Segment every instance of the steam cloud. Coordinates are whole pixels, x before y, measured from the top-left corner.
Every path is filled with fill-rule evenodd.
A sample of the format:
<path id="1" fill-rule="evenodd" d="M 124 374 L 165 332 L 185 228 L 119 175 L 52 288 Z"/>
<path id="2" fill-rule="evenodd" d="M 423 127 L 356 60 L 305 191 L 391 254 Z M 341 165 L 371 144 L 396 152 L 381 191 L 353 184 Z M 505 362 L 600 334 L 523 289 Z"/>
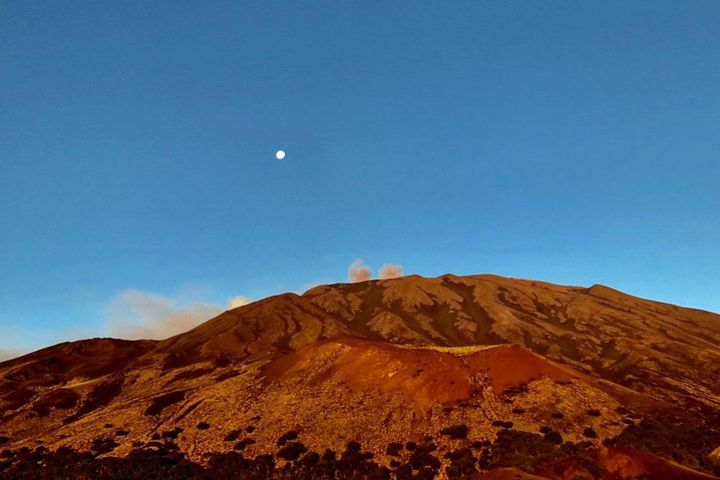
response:
<path id="1" fill-rule="evenodd" d="M 379 279 L 386 279 L 397 278 L 403 276 L 403 266 L 398 264 L 384 264 L 381 268 L 379 272 Z"/>
<path id="2" fill-rule="evenodd" d="M 364 264 L 361 259 L 357 259 L 348 267 L 348 278 L 351 283 L 360 282 L 370 280 L 372 272 L 370 268 Z"/>
<path id="3" fill-rule="evenodd" d="M 371 279 L 372 275 L 371 269 L 360 259 L 356 259 L 348 268 L 348 278 L 351 283 L 366 281 Z M 380 269 L 378 278 L 385 279 L 397 278 L 403 276 L 403 265 L 386 263 Z"/>
<path id="4" fill-rule="evenodd" d="M 0 362 L 18 357 L 24 354 L 25 352 L 16 349 L 8 348 L 0 348 Z"/>
<path id="5" fill-rule="evenodd" d="M 228 310 L 234 309 L 248 304 L 252 301 L 248 298 L 240 295 L 235 297 L 228 300 L 227 307 Z"/>
<path id="6" fill-rule="evenodd" d="M 182 333 L 219 314 L 226 310 L 220 305 L 198 301 L 189 302 L 137 290 L 126 290 L 116 295 L 107 306 L 105 313 L 106 322 L 111 334 L 118 337 L 128 339 L 164 339 Z M 239 296 L 228 300 L 227 309 L 239 307 L 250 302 L 246 297 Z"/>

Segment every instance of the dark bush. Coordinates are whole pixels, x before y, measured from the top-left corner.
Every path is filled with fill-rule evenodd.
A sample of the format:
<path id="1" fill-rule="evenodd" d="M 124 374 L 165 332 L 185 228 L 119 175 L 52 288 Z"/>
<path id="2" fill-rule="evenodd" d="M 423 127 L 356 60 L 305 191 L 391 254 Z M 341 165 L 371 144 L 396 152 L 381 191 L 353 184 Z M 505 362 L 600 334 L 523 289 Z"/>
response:
<path id="1" fill-rule="evenodd" d="M 310 467 L 317 464 L 320 460 L 320 455 L 315 452 L 307 452 L 299 461 L 300 464 L 306 467 Z"/>
<path id="2" fill-rule="evenodd" d="M 508 429 L 512 428 L 514 426 L 513 422 L 507 421 L 496 420 L 492 422 L 492 426 L 497 427 Z"/>
<path id="3" fill-rule="evenodd" d="M 393 472 L 397 480 L 409 480 L 413 478 L 412 473 L 412 467 L 407 464 L 402 464 L 397 467 Z"/>
<path id="4" fill-rule="evenodd" d="M 196 427 L 198 429 L 202 430 L 206 430 L 208 429 L 210 425 L 206 422 L 199 422 Z"/>
<path id="5" fill-rule="evenodd" d="M 235 429 L 230 432 L 224 437 L 224 441 L 229 442 L 231 442 L 236 441 L 243 432 L 243 430 L 241 429 Z"/>
<path id="6" fill-rule="evenodd" d="M 426 467 L 432 469 L 436 474 L 441 464 L 439 459 L 431 454 L 436 450 L 436 446 L 431 443 L 427 444 L 420 444 L 412 453 L 409 459 L 409 464 L 416 470 Z"/>
<path id="7" fill-rule="evenodd" d="M 292 430 L 287 432 L 278 438 L 277 443 L 278 447 L 279 446 L 285 445 L 289 440 L 294 440 L 298 438 L 298 433 Z"/>
<path id="8" fill-rule="evenodd" d="M 388 455 L 397 457 L 401 455 L 401 450 L 403 449 L 403 445 L 401 443 L 393 442 L 388 445 L 388 446 L 386 450 L 386 454 Z"/>
<path id="9" fill-rule="evenodd" d="M 245 438 L 241 440 L 234 446 L 235 451 L 236 450 L 242 450 L 246 448 L 249 445 L 255 444 L 256 442 L 254 439 L 250 438 Z"/>
<path id="10" fill-rule="evenodd" d="M 291 442 L 286 445 L 277 452 L 278 457 L 288 461 L 295 460 L 302 454 L 306 452 L 307 448 L 303 444 L 299 442 Z"/>
<path id="11" fill-rule="evenodd" d="M 553 444 L 559 445 L 563 443 L 563 439 L 560 433 L 559 433 L 555 431 L 551 430 L 544 434 L 544 440 Z"/>
<path id="12" fill-rule="evenodd" d="M 585 428 L 583 432 L 583 435 L 588 438 L 597 438 L 597 433 L 591 428 Z"/>
<path id="13" fill-rule="evenodd" d="M 450 465 L 445 469 L 449 480 L 463 480 L 473 478 L 478 472 L 476 465 L 477 460 L 469 448 L 463 448 L 448 453 L 444 456 L 450 460 Z"/>
<path id="14" fill-rule="evenodd" d="M 185 430 L 181 427 L 177 427 L 172 430 L 164 431 L 161 435 L 156 438 L 158 439 L 160 438 L 165 439 L 177 439 L 180 433 L 184 431 Z M 153 435 L 153 438 L 155 438 L 155 435 Z"/>
<path id="15" fill-rule="evenodd" d="M 119 444 L 110 438 L 99 438 L 92 441 L 91 451 L 98 455 L 107 453 L 115 449 Z"/>
<path id="16" fill-rule="evenodd" d="M 445 428 L 441 430 L 441 434 L 449 436 L 452 439 L 462 439 L 467 438 L 468 430 L 469 430 L 467 426 L 463 424 L 458 424 L 460 425 L 455 425 Z"/>

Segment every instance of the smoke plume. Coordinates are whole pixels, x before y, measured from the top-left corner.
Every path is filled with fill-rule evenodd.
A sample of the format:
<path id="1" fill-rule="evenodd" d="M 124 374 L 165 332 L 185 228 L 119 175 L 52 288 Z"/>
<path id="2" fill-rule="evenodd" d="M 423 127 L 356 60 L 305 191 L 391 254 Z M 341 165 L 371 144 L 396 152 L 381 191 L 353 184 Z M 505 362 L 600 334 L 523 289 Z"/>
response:
<path id="1" fill-rule="evenodd" d="M 384 264 L 381 268 L 379 272 L 379 279 L 388 279 L 400 277 L 403 275 L 403 266 L 398 264 Z"/>
<path id="2" fill-rule="evenodd" d="M 371 276 L 371 269 L 363 263 L 362 259 L 357 259 L 348 267 L 348 278 L 351 283 L 360 282 L 370 280 Z"/>

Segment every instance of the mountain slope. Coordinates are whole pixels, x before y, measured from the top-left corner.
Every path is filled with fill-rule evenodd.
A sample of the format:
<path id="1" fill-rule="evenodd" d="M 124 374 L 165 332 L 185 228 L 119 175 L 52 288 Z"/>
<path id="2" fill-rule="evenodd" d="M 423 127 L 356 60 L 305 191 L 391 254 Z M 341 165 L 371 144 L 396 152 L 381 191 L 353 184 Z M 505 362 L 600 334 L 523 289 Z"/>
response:
<path id="1" fill-rule="evenodd" d="M 720 315 L 639 299 L 602 286 L 570 287 L 485 275 L 463 277 L 447 275 L 435 279 L 412 276 L 389 280 L 320 286 L 301 295 L 283 294 L 231 310 L 187 332 L 161 342 L 99 339 L 59 345 L 0 364 L 0 442 L 12 448 L 43 445 L 53 450 L 64 445 L 87 451 L 112 438 L 112 455 L 124 455 L 141 445 L 170 439 L 192 459 L 202 462 L 208 453 L 240 448 L 250 456 L 276 451 L 278 438 L 288 431 L 297 432 L 306 448 L 340 450 L 349 439 L 359 440 L 382 463 L 389 464 L 388 444 L 433 440 L 440 457 L 469 444 L 480 446 L 488 466 L 504 466 L 502 432 L 515 435 L 548 462 L 562 452 L 545 448 L 542 442 L 569 442 L 591 448 L 611 440 L 625 447 L 639 445 L 636 439 L 652 431 L 671 439 L 654 442 L 656 453 L 672 456 L 672 437 L 694 445 L 680 461 L 694 468 L 712 469 L 708 454 L 720 445 L 720 426 L 709 421 L 720 409 Z M 680 405 L 704 433 L 684 436 L 653 421 L 672 417 Z"/>

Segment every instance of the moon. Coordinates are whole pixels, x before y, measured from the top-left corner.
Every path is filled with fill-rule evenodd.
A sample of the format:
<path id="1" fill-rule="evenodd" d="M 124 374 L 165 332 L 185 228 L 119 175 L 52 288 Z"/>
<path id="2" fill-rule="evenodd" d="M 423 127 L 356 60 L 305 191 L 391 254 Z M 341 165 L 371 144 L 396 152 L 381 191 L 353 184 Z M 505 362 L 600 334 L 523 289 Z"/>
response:
<path id="1" fill-rule="evenodd" d="M 284 150 L 278 150 L 275 155 L 278 160 L 280 160 L 284 159 L 286 154 Z"/>

